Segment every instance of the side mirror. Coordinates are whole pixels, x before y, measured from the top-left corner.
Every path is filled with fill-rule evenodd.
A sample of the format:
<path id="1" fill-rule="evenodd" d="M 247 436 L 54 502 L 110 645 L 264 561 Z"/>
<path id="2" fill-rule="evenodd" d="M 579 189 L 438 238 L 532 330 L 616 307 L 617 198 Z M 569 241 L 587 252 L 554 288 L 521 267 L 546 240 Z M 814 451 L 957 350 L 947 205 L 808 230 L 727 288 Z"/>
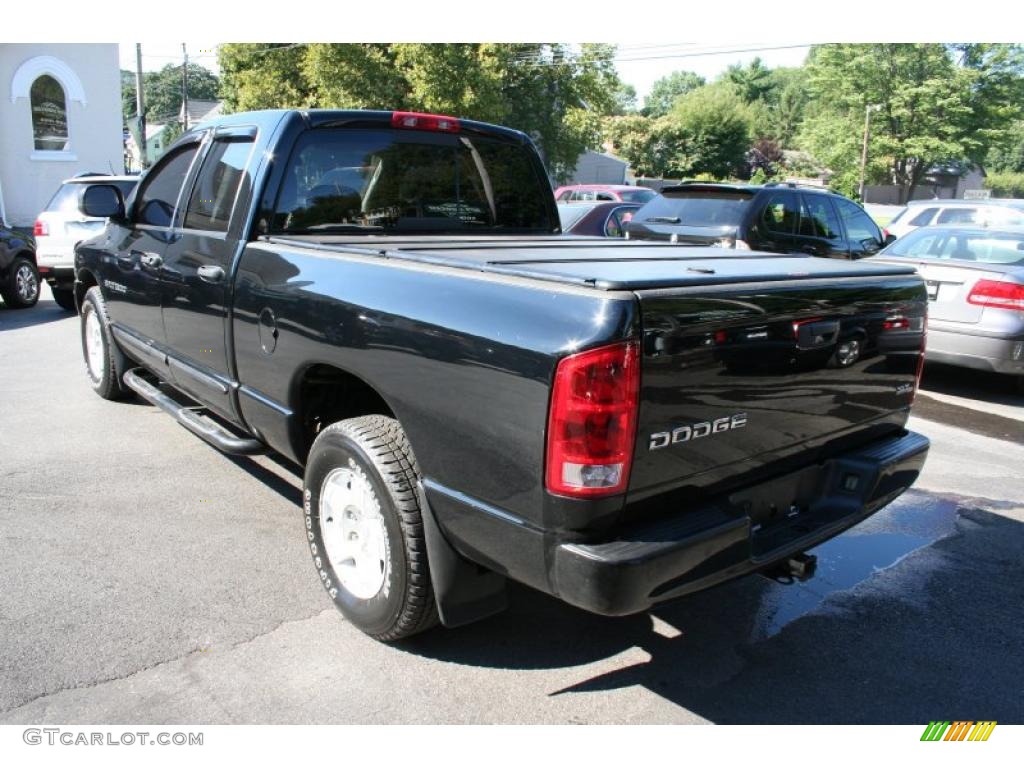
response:
<path id="1" fill-rule="evenodd" d="M 116 186 L 108 184 L 95 184 L 86 186 L 80 197 L 79 204 L 79 211 L 86 216 L 98 218 L 108 218 L 122 221 L 125 217 L 124 202 L 120 191 Z"/>
<path id="2" fill-rule="evenodd" d="M 891 233 L 887 233 L 884 238 L 883 247 L 885 247 L 896 241 L 897 237 Z"/>

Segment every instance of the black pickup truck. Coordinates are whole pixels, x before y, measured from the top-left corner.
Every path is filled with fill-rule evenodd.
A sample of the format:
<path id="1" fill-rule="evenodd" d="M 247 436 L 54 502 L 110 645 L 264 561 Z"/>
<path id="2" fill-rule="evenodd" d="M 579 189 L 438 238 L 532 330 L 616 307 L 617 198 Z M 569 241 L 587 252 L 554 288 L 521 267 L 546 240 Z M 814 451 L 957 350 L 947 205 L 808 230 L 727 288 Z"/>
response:
<path id="1" fill-rule="evenodd" d="M 270 111 L 226 116 L 183 135 L 125 200 L 113 185 L 90 185 L 80 196 L 84 214 L 111 218 L 105 230 L 76 250 L 76 291 L 88 377 L 99 395 L 113 400 L 133 390 L 223 452 L 247 455 L 270 449 L 303 466 L 305 527 L 313 562 L 330 597 L 354 625 L 381 641 L 403 638 L 438 622 L 454 627 L 502 609 L 508 577 L 602 615 L 624 615 L 742 574 L 774 567 L 805 570 L 804 550 L 847 529 L 890 502 L 915 482 L 929 441 L 904 429 L 921 370 L 927 297 L 923 282 L 910 268 L 680 246 L 564 237 L 542 161 L 524 133 L 475 122 L 412 112 Z"/>

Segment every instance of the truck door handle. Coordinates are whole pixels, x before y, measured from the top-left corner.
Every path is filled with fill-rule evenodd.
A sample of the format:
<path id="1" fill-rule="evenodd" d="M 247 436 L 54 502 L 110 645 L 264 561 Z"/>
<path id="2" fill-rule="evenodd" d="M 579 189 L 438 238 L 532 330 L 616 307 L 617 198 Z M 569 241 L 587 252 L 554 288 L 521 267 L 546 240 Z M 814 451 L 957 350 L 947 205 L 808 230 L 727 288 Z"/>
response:
<path id="1" fill-rule="evenodd" d="M 142 253 L 140 256 L 140 263 L 144 266 L 156 269 L 162 266 L 163 260 L 159 254 L 147 253 Z"/>
<path id="2" fill-rule="evenodd" d="M 221 267 L 214 265 L 205 265 L 198 268 L 197 272 L 200 279 L 210 283 L 219 283 L 225 278 L 225 272 Z"/>

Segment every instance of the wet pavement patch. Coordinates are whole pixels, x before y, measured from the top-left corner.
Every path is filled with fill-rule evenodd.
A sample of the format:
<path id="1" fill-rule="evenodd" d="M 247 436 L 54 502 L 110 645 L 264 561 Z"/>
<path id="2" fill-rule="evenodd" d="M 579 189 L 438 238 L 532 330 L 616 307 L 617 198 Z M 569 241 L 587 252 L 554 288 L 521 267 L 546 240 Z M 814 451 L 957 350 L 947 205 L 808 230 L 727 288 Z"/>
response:
<path id="1" fill-rule="evenodd" d="M 954 533 L 962 506 L 955 497 L 940 496 L 918 491 L 910 491 L 888 507 L 840 536 L 812 549 L 810 553 L 817 556 L 816 574 L 806 582 L 773 583 L 764 591 L 755 624 L 754 641 L 775 635 L 791 622 L 819 608 L 831 594 L 851 589 L 878 573 L 891 567 L 908 555 Z"/>

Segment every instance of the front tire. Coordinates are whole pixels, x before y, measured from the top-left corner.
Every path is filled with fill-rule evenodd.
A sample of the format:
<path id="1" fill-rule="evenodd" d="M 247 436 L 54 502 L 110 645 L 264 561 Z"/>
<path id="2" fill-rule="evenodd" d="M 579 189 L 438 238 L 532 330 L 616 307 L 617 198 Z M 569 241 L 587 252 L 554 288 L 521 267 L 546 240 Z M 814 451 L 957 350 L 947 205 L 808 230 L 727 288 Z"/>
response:
<path id="1" fill-rule="evenodd" d="M 114 342 L 110 330 L 104 302 L 98 286 L 93 286 L 86 293 L 82 302 L 81 323 L 81 339 L 87 374 L 94 391 L 106 400 L 120 400 L 127 396 L 127 392 L 121 380 L 124 370 L 124 357 Z"/>
<path id="2" fill-rule="evenodd" d="M 11 263 L 6 280 L 0 287 L 0 294 L 9 307 L 17 309 L 29 308 L 35 305 L 39 299 L 40 287 L 38 272 L 32 260 L 24 256 L 18 256 Z"/>
<path id="3" fill-rule="evenodd" d="M 65 288 L 51 287 L 51 292 L 53 296 L 55 303 L 63 309 L 70 312 L 76 312 L 73 289 Z"/>
<path id="4" fill-rule="evenodd" d="M 313 443 L 306 466 L 304 489 L 304 507 L 307 536 L 314 563 L 323 585 L 337 607 L 352 624 L 375 639 L 389 643 L 429 629 L 439 621 L 427 561 L 422 517 L 417 492 L 418 468 L 404 432 L 396 419 L 374 415 L 340 421 L 324 429 Z"/>

